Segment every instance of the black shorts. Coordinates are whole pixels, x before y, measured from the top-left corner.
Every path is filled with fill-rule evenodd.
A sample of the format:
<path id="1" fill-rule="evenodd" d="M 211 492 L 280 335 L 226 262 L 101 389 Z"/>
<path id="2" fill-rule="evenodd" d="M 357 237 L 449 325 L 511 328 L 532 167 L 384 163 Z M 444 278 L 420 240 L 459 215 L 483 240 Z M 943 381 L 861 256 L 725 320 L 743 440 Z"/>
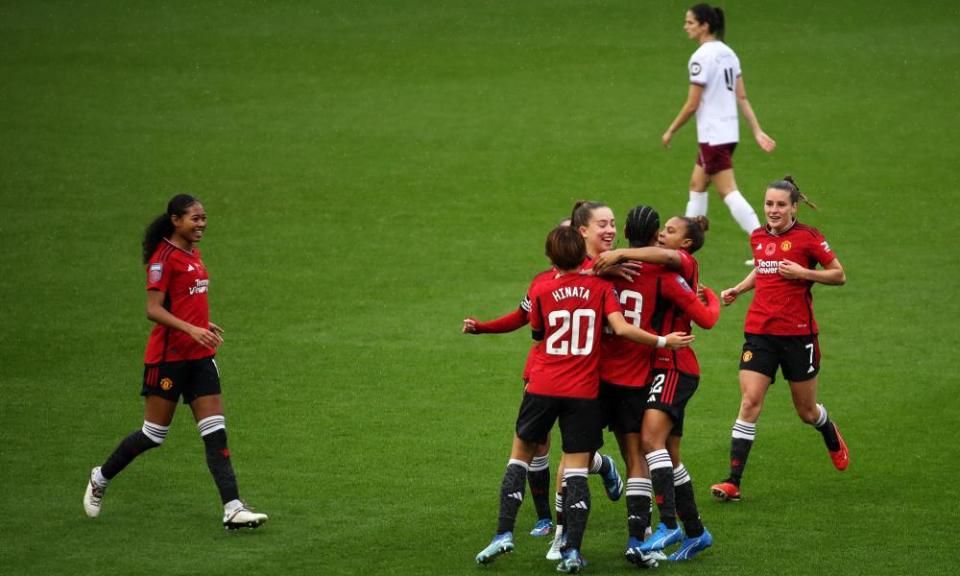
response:
<path id="1" fill-rule="evenodd" d="M 184 404 L 189 404 L 198 397 L 203 396 L 221 394 L 219 374 L 214 357 L 209 357 L 204 359 L 169 362 L 145 366 L 143 385 L 140 396 L 156 395 L 171 401 L 176 402 L 182 395 Z"/>
<path id="2" fill-rule="evenodd" d="M 545 443 L 554 423 L 559 419 L 562 441 L 562 450 L 566 453 L 594 452 L 603 445 L 602 429 L 603 425 L 603 416 L 599 400 L 557 397 L 525 393 L 519 412 L 516 424 L 516 434 L 520 439 L 541 444 Z"/>
<path id="3" fill-rule="evenodd" d="M 599 398 L 602 404 L 605 421 L 611 431 L 619 433 L 641 433 L 643 415 L 649 393 L 649 387 L 622 386 L 601 381 Z"/>
<path id="4" fill-rule="evenodd" d="M 684 418 L 686 405 L 697 389 L 699 384 L 699 376 L 688 374 L 674 369 L 655 369 L 652 373 L 652 380 L 648 390 L 647 409 L 656 409 L 666 413 L 670 416 L 674 424 L 670 434 L 679 437 L 683 435 Z"/>
<path id="5" fill-rule="evenodd" d="M 785 379 L 792 382 L 806 381 L 816 377 L 820 368 L 820 350 L 817 335 L 787 336 L 759 335 L 746 333 L 739 366 L 741 370 L 750 370 L 769 376 L 773 382 L 779 366 Z"/>

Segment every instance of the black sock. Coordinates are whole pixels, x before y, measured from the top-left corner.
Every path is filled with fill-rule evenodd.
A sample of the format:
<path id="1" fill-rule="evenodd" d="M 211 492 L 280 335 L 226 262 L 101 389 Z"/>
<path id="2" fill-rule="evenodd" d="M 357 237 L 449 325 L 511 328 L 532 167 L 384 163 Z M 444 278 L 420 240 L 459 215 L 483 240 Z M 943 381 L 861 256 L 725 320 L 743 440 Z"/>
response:
<path id="1" fill-rule="evenodd" d="M 223 504 L 240 498 L 235 474 L 230 459 L 230 453 L 227 447 L 227 439 L 225 428 L 220 428 L 203 436 L 207 464 L 219 491 Z"/>
<path id="2" fill-rule="evenodd" d="M 646 529 L 650 526 L 652 486 L 651 481 L 646 478 L 629 478 L 626 487 L 626 498 L 628 529 L 629 535 L 639 540 L 644 540 Z"/>
<path id="3" fill-rule="evenodd" d="M 563 549 L 580 549 L 587 524 L 591 505 L 589 487 L 587 480 L 587 469 L 568 469 L 564 472 L 567 484 L 565 498 L 564 497 L 566 543 Z"/>
<path id="4" fill-rule="evenodd" d="M 504 474 L 500 492 L 500 507 L 499 512 L 497 534 L 513 531 L 518 510 L 523 500 L 525 488 L 528 465 L 522 461 L 511 459 Z"/>
<path id="5" fill-rule="evenodd" d="M 755 438 L 756 430 L 756 424 L 743 421 L 739 419 L 735 423 L 732 432 L 730 459 L 730 474 L 729 481 L 739 487 L 747 461 L 748 456 Z"/>
<path id="6" fill-rule="evenodd" d="M 674 471 L 676 505 L 678 518 L 683 522 L 685 536 L 690 537 L 696 537 L 702 535 L 704 528 L 696 504 L 692 480 L 682 463 Z"/>
<path id="7" fill-rule="evenodd" d="M 840 444 L 833 422 L 829 419 L 825 406 L 817 404 L 820 411 L 820 417 L 813 425 L 823 436 L 824 442 L 829 451 L 835 452 L 840 449 Z"/>
<path id="8" fill-rule="evenodd" d="M 549 488 L 550 478 L 549 460 L 547 456 L 533 458 L 527 477 L 536 511 L 539 519 L 551 519 L 550 492 Z"/>
<path id="9" fill-rule="evenodd" d="M 138 430 L 123 439 L 101 467 L 101 474 L 108 479 L 112 479 L 140 454 L 148 450 L 161 445 L 147 437 L 142 430 Z"/>
<path id="10" fill-rule="evenodd" d="M 676 509 L 674 489 L 674 473 L 669 454 L 666 449 L 660 449 L 646 455 L 649 470 L 661 522 L 669 528 L 676 528 Z"/>

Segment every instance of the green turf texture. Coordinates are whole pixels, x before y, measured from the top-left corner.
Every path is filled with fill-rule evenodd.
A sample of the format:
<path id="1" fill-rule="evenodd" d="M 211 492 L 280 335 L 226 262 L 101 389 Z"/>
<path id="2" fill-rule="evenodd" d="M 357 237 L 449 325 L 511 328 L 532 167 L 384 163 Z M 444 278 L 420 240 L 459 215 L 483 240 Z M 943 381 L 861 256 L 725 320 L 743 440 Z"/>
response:
<path id="1" fill-rule="evenodd" d="M 374 2 L 1 2 L 0 12 L 0 574 L 479 574 L 472 557 L 489 541 L 496 524 L 499 482 L 507 459 L 529 332 L 471 338 L 458 333 L 462 317 L 492 318 L 515 308 L 533 274 L 546 267 L 542 238 L 580 197 L 609 202 L 621 220 L 635 203 L 651 203 L 665 215 L 682 212 L 697 139 L 692 121 L 664 151 L 659 138 L 686 98 L 686 62 L 695 47 L 681 31 L 685 2 L 435 1 Z M 727 2 L 728 40 L 741 57 L 748 94 L 764 128 L 780 145 L 770 157 L 754 145 L 745 126 L 735 161 L 739 187 L 757 209 L 766 183 L 791 171 L 822 211 L 801 210 L 801 219 L 822 229 L 847 271 L 848 285 L 814 289 L 824 358 L 819 392 L 852 447 L 852 465 L 844 474 L 833 470 L 818 434 L 798 421 L 782 382 L 768 396 L 738 505 L 714 504 L 707 487 L 725 476 L 730 432 L 739 401 L 736 373 L 746 301 L 724 311 L 719 325 L 696 342 L 704 377 L 687 415 L 684 459 L 716 545 L 691 564 L 661 566 L 663 574 L 948 574 L 957 571 L 958 469 L 956 179 L 960 30 L 953 2 Z M 182 190 L 202 197 L 211 220 L 202 248 L 211 276 L 212 319 L 227 329 L 220 355 L 229 437 L 243 497 L 272 518 L 261 531 L 239 534 L 221 530 L 219 503 L 189 411 L 182 408 L 163 447 L 134 462 L 110 487 L 100 519 L 85 518 L 80 498 L 88 472 L 142 421 L 139 381 L 147 332 L 139 242 L 145 224 Z M 715 195 L 707 244 L 700 255 L 703 282 L 719 290 L 742 279 L 750 247 Z M 584 545 L 589 574 L 624 574 L 625 506 L 606 502 L 594 479 L 594 507 Z M 552 574 L 545 542 L 525 535 L 534 520 L 529 499 L 520 512 L 516 552 L 486 569 L 489 574 Z"/>

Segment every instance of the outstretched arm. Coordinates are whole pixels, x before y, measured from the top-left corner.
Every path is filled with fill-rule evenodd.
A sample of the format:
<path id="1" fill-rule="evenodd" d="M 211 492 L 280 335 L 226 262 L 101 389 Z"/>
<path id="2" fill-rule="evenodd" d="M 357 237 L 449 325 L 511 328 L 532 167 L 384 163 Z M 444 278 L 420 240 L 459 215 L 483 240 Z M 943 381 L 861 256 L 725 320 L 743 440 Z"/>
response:
<path id="1" fill-rule="evenodd" d="M 471 334 L 494 333 L 504 333 L 514 331 L 524 326 L 528 323 L 528 313 L 519 307 L 512 312 L 499 318 L 486 322 L 481 322 L 472 317 L 469 317 L 463 320 L 462 332 Z"/>
<path id="2" fill-rule="evenodd" d="M 658 347 L 665 347 L 673 349 L 688 347 L 695 337 L 681 332 L 675 332 L 662 337 L 639 328 L 635 327 L 626 321 L 621 312 L 613 312 L 607 315 L 607 319 L 610 326 L 617 335 L 641 344 Z"/>
<path id="3" fill-rule="evenodd" d="M 738 284 L 721 292 L 721 299 L 724 305 L 729 305 L 733 303 L 739 295 L 752 289 L 755 287 L 756 275 L 756 270 L 754 269 Z"/>
<path id="4" fill-rule="evenodd" d="M 745 87 L 742 77 L 738 77 L 736 84 L 736 94 L 739 107 L 744 117 L 747 121 L 757 143 L 765 152 L 770 153 L 776 148 L 776 142 L 765 133 L 763 131 L 748 99 L 746 94 Z"/>
<path id="5" fill-rule="evenodd" d="M 599 269 L 599 273 L 624 261 L 639 261 L 663 265 L 674 270 L 679 270 L 682 264 L 681 257 L 676 250 L 650 246 L 652 247 L 617 249 L 601 253 L 594 262 L 594 269 Z"/>
<path id="6" fill-rule="evenodd" d="M 707 287 L 703 287 L 702 292 L 707 301 L 707 305 L 703 304 L 695 293 L 692 293 L 682 301 L 678 303 L 683 311 L 699 326 L 706 329 L 712 328 L 718 320 L 720 315 L 720 303 L 718 298 L 714 292 Z"/>

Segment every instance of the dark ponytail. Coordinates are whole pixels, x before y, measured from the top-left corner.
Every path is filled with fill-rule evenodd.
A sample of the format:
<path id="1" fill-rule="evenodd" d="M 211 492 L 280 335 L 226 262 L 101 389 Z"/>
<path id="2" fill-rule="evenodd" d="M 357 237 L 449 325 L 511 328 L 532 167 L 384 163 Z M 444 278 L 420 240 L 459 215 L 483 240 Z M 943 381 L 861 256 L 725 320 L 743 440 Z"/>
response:
<path id="1" fill-rule="evenodd" d="M 143 252 L 143 263 L 147 264 L 160 242 L 172 235 L 174 230 L 171 218 L 173 216 L 183 216 L 198 199 L 188 194 L 177 194 L 168 203 L 166 212 L 154 218 L 146 228 L 142 244 Z"/>
<path id="2" fill-rule="evenodd" d="M 703 215 L 691 217 L 682 217 L 686 225 L 686 239 L 691 240 L 691 245 L 686 249 L 688 253 L 692 254 L 699 250 L 705 244 L 705 232 L 709 230 L 709 220 Z"/>
<path id="3" fill-rule="evenodd" d="M 725 33 L 725 17 L 723 9 L 719 7 L 712 7 L 708 4 L 702 2 L 689 9 L 699 24 L 707 23 L 709 27 L 709 31 L 719 40 L 723 41 Z"/>
<path id="4" fill-rule="evenodd" d="M 791 204 L 795 205 L 799 202 L 803 202 L 816 211 L 819 207 L 809 200 L 807 196 L 802 193 L 799 186 L 792 176 L 788 174 L 781 180 L 775 181 L 767 187 L 785 191 L 789 193 Z"/>
<path id="5" fill-rule="evenodd" d="M 638 205 L 629 211 L 626 221 L 624 233 L 629 242 L 630 247 L 645 247 L 651 245 L 657 236 L 660 225 L 660 220 L 658 212 L 651 207 L 643 205 Z"/>

